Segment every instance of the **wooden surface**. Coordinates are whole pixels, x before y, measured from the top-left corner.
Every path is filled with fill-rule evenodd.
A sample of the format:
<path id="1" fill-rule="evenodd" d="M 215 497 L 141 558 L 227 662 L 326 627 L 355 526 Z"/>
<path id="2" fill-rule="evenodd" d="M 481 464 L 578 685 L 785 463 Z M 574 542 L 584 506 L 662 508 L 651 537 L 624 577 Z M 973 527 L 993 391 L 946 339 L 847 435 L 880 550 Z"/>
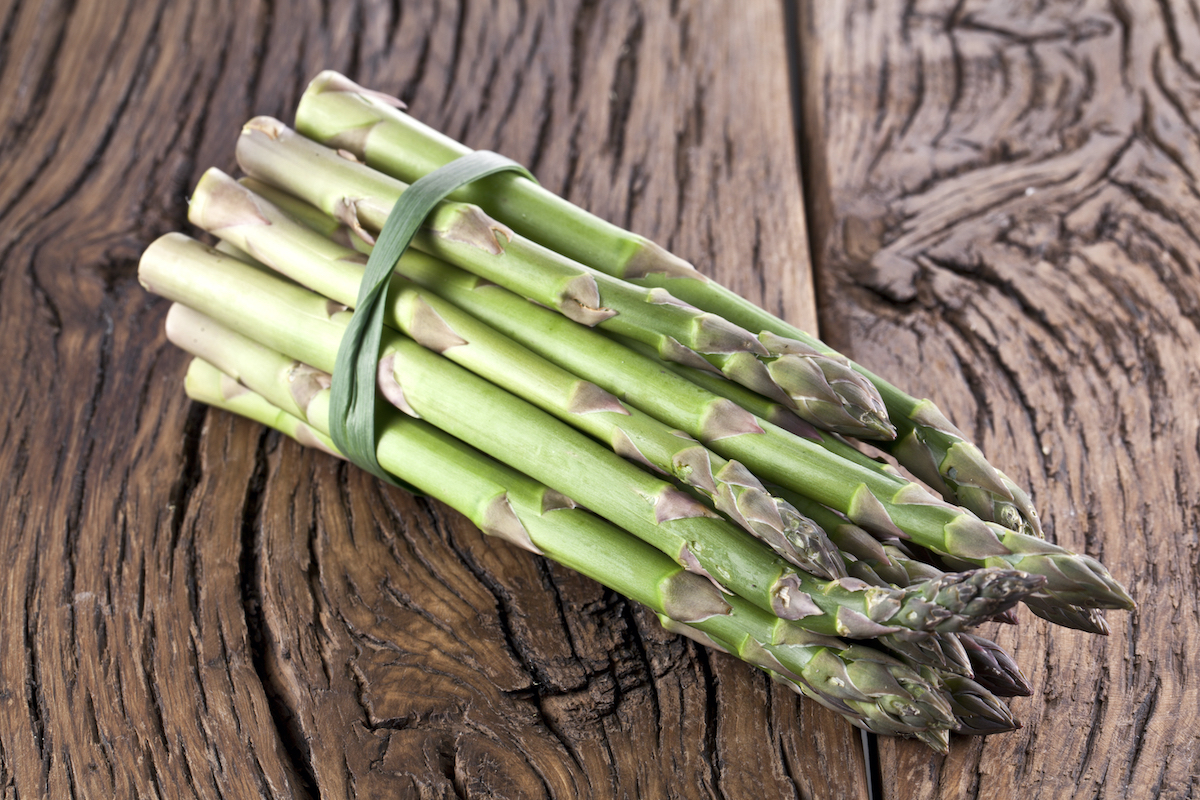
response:
<path id="1" fill-rule="evenodd" d="M 182 397 L 183 355 L 164 345 L 164 304 L 136 285 L 136 258 L 149 241 L 184 224 L 187 192 L 208 165 L 228 169 L 241 122 L 262 112 L 288 118 L 305 81 L 327 66 L 404 97 L 415 115 L 477 147 L 496 149 L 528 164 L 548 186 L 665 244 L 744 293 L 820 332 L 872 368 L 936 399 L 1006 471 L 1031 486 L 1054 539 L 1103 558 L 1141 602 L 1137 614 L 1113 614 L 1107 640 L 1053 629 L 1034 618 L 997 632 L 1032 678 L 1036 695 L 1012 702 L 1025 729 L 988 740 L 955 739 L 945 760 L 910 742 L 882 744 L 886 798 L 1194 797 L 1200 794 L 1200 699 L 1197 688 L 1200 491 L 1200 194 L 1200 11 L 1185 1 L 1088 3 L 815 2 L 800 8 L 766 1 L 219 4 L 42 1 L 0 5 L 0 405 L 8 409 L 0 449 L 0 797 L 529 797 L 866 798 L 857 731 L 729 659 L 663 633 L 648 613 L 568 571 L 486 538 L 441 506 L 379 485 L 353 469 Z"/>
<path id="2" fill-rule="evenodd" d="M 1200 194 L 1200 17 L 1185 3 L 875 3 L 820 2 L 805 14 L 805 120 L 816 259 L 821 283 L 823 332 L 864 362 L 906 379 L 916 394 L 932 396 L 1007 472 L 1031 487 L 1051 539 L 1102 558 L 1141 604 L 1135 614 L 1109 614 L 1113 634 L 1104 639 L 1054 628 L 1027 614 L 1018 630 L 1000 631 L 1034 684 L 1034 695 L 1011 703 L 1026 728 L 1008 736 L 957 742 L 944 762 L 907 743 L 881 746 L 885 784 L 904 785 L 902 797 L 1195 797 L 1200 789 L 1200 698 L 1195 650 L 1200 625 L 1197 521 L 1200 508 L 1200 329 Z"/>

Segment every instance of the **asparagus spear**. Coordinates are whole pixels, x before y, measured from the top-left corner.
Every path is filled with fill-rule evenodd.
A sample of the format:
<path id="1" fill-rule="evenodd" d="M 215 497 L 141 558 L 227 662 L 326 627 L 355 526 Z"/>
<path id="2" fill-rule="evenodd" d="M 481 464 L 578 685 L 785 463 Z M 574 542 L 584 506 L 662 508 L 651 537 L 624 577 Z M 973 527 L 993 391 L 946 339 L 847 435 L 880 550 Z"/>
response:
<path id="1" fill-rule="evenodd" d="M 652 349 L 637 341 L 611 333 L 610 337 L 647 358 L 654 360 L 664 368 L 715 395 L 729 400 L 757 417 L 767 420 L 789 432 L 817 443 L 834 455 L 899 479 L 898 473 L 889 464 L 873 459 L 848 443 L 838 434 L 821 430 L 807 424 L 790 410 L 747 388 L 716 374 L 684 365 L 659 359 Z"/>
<path id="2" fill-rule="evenodd" d="M 959 630 L 1039 589 L 1045 580 L 1011 570 L 985 570 L 957 574 L 902 590 L 888 590 L 848 578 L 826 581 L 797 571 L 688 496 L 515 397 L 403 337 L 389 335 L 380 351 L 379 378 L 382 394 L 399 409 L 424 419 L 597 511 L 716 584 L 781 617 L 800 621 L 813 632 L 862 638 L 902 630 Z M 331 369 L 349 315 L 330 301 L 258 269 L 227 258 L 179 234 L 168 234 L 151 245 L 143 256 L 138 276 L 148 289 L 196 308 L 258 341 L 323 370 Z"/>
<path id="3" fill-rule="evenodd" d="M 602 220 L 524 178 L 502 174 L 463 188 L 453 198 L 477 205 L 523 235 L 601 271 L 644 286 L 665 289 L 687 303 L 719 315 L 749 330 L 767 331 L 801 342 L 830 358 L 843 358 L 820 340 L 787 323 L 699 273 L 691 265 L 645 239 Z M 844 361 L 873 383 L 881 396 L 898 434 L 892 444 L 884 446 L 910 471 L 943 493 L 947 499 L 969 509 L 982 518 L 1030 535 L 1040 535 L 1040 522 L 1030 499 L 1020 487 L 988 463 L 980 451 L 963 436 L 929 400 L 918 400 L 858 365 Z M 470 150 L 403 113 L 387 95 L 367 91 L 337 73 L 323 72 L 310 84 L 297 109 L 296 129 L 316 141 L 347 150 L 377 169 L 409 183 Z"/>
<path id="4" fill-rule="evenodd" d="M 281 432 L 304 446 L 319 450 L 340 459 L 345 458 L 322 429 L 309 424 L 306 420 L 275 405 L 240 381 L 197 356 L 189 365 L 185 378 L 185 392 L 190 398 L 244 417 Z M 209 321 L 206 317 L 175 303 L 167 316 L 177 319 L 181 316 L 192 318 L 184 322 L 185 327 L 197 327 Z M 305 380 L 314 379 L 313 375 L 294 368 L 280 372 L 281 376 L 304 374 Z M 295 402 L 289 393 L 290 402 Z"/>
<path id="5" fill-rule="evenodd" d="M 748 468 L 716 455 L 692 438 L 619 401 L 616 396 L 542 358 L 443 299 L 398 276 L 393 276 L 383 323 L 609 445 L 615 452 L 678 480 L 702 493 L 718 509 L 764 542 L 789 563 L 820 577 L 831 579 L 846 576 L 842 560 L 821 529 L 788 504 L 770 495 Z M 189 203 L 189 219 L 234 246 L 245 248 L 273 264 L 301 265 L 320 260 L 365 263 L 366 259 L 339 247 L 219 171 L 211 168 L 200 180 Z M 329 280 L 330 269 L 308 274 L 302 281 L 332 300 L 354 307 L 361 271 L 350 281 Z M 299 277 L 299 267 L 287 270 Z"/>
<path id="6" fill-rule="evenodd" d="M 723 404 L 688 382 L 674 380 L 659 367 L 636 359 L 626 350 L 553 313 L 530 306 L 496 286 L 448 267 L 445 263 L 411 251 L 402 258 L 397 270 L 418 284 L 434 290 L 550 360 L 588 375 L 598 385 L 707 443 L 721 455 L 748 465 L 755 473 L 846 513 L 850 519 L 878 534 L 908 537 L 939 552 L 974 559 L 974 565 L 1007 566 L 1048 576 L 1052 603 L 1129 607 L 1132 601 L 1097 561 L 982 522 L 969 513 L 936 500 L 920 486 L 880 471 L 876 465 L 850 464 L 829 457 L 823 448 L 758 419 L 748 425 L 731 404 Z M 299 256 L 273 264 L 302 282 L 324 289 L 324 282 L 334 282 L 353 294 L 358 280 L 352 251 L 344 249 L 303 264 Z M 228 224 L 221 235 L 233 236 L 234 228 L 247 248 L 253 250 L 251 239 L 263 226 Z M 692 410 L 681 414 L 681 404 Z"/>
<path id="7" fill-rule="evenodd" d="M 767 332 L 756 335 L 675 299 L 666 290 L 642 288 L 584 266 L 514 233 L 472 205 L 446 201 L 434 211 L 412 243 L 415 248 L 455 264 L 582 323 L 617 332 L 652 346 L 666 359 L 715 371 L 789 406 L 819 427 L 869 438 L 891 438 L 894 434 L 874 387 L 841 362 L 818 354 L 812 346 Z M 238 164 L 249 174 L 296 195 L 348 224 L 369 243 L 407 186 L 296 134 L 277 120 L 259 116 L 245 126 L 237 148 Z"/>
<path id="8" fill-rule="evenodd" d="M 681 630 L 704 643 L 729 642 L 726 648 L 844 716 L 854 724 L 882 734 L 925 735 L 935 746 L 942 739 L 936 732 L 953 723 L 947 699 L 921 676 L 898 661 L 841 640 L 804 631 L 772 617 L 735 596 L 727 596 L 639 540 L 574 505 L 572 501 L 420 421 L 394 415 L 384 422 L 378 452 L 380 463 L 399 478 L 450 504 L 488 533 L 546 555 L 653 609 L 669 630 Z M 306 444 L 328 449 L 333 445 L 322 432 L 296 437 L 294 432 L 328 428 L 328 391 L 311 369 L 245 339 L 191 310 L 178 305 L 172 309 L 172 337 L 212 356 L 242 377 L 238 381 L 198 357 L 188 369 L 188 396 L 262 421 Z M 246 382 L 267 396 L 251 391 Z"/>

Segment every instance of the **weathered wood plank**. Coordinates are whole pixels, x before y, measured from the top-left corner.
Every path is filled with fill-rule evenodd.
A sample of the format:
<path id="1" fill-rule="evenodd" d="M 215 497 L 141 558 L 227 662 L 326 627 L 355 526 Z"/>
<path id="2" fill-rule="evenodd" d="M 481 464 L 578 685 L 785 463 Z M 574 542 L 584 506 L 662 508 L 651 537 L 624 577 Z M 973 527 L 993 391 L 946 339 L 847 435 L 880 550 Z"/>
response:
<path id="1" fill-rule="evenodd" d="M 207 166 L 233 170 L 232 147 L 241 121 L 261 112 L 287 118 L 307 79 L 327 66 L 404 95 L 417 115 L 477 146 L 500 150 L 533 166 L 542 181 L 606 216 L 665 242 L 712 274 L 806 325 L 814 316 L 788 93 L 783 15 L 773 3 L 494 3 L 216 4 L 96 2 L 13 4 L 0 11 L 0 354 L 6 366 L 0 401 L 8 409 L 0 449 L 0 547 L 8 561 L 0 605 L 0 786 L 5 797 L 676 796 L 865 796 L 856 733 L 833 715 L 780 691 L 742 664 L 666 634 L 641 610 L 576 575 L 485 538 L 443 507 L 380 487 L 356 471 L 182 399 L 183 355 L 166 347 L 160 330 L 165 307 L 135 284 L 137 254 L 160 232 L 184 228 L 187 191 Z"/>
<path id="2" fill-rule="evenodd" d="M 890 797 L 1189 797 L 1195 795 L 1200 754 L 1196 661 L 1189 653 L 1200 629 L 1196 527 L 1200 487 L 1197 446 L 1198 267 L 1200 132 L 1200 33 L 1193 4 L 1152 3 L 834 2 L 809 5 L 801 31 L 805 60 L 807 156 L 813 181 L 809 196 L 826 334 L 874 369 L 904 378 L 913 392 L 933 397 L 1005 469 L 1031 486 L 1053 539 L 1103 558 L 1141 603 L 1135 614 L 1111 614 L 1112 635 L 1106 639 L 1055 629 L 1032 617 L 998 635 L 1028 671 L 1036 694 L 1011 703 L 1025 729 L 983 741 L 955 740 L 945 761 L 909 743 L 883 745 L 885 781 Z"/>
<path id="3" fill-rule="evenodd" d="M 139 291 L 133 278 L 138 250 L 168 218 L 176 225 L 190 173 L 189 151 L 198 137 L 203 104 L 191 105 L 186 89 L 217 64 L 201 61 L 180 65 L 192 14 L 167 6 L 134 16 L 120 4 L 16 5 L 3 15 L 4 174 L 0 184 L 0 310 L 0 349 L 5 366 L 0 398 L 8 410 L 0 455 L 3 548 L 7 561 L 0 631 L 0 783 L 7 796 L 292 796 L 295 781 L 255 670 L 239 589 L 242 512 L 258 437 L 254 427 L 194 412 L 177 395 L 181 358 L 162 349 L 161 309 Z"/>

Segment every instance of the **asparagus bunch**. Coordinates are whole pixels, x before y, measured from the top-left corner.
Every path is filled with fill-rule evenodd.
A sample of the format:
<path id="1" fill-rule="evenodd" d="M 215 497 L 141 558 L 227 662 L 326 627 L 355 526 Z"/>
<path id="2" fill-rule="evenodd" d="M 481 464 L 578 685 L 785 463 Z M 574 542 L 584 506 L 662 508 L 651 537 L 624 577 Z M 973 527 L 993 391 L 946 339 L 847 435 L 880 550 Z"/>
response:
<path id="1" fill-rule="evenodd" d="M 755 437 L 754 452 L 770 454 L 760 461 L 747 448 L 747 436 L 734 436 L 713 444 L 726 456 L 751 466 L 759 477 L 785 486 L 802 478 L 801 491 L 821 503 L 845 512 L 851 520 L 880 535 L 904 537 L 967 565 L 1017 569 L 1047 577 L 1044 593 L 1056 607 L 1128 608 L 1132 600 L 1097 561 L 994 523 L 984 522 L 969 511 L 936 498 L 921 485 L 847 458 L 829 460 L 827 449 L 794 437 L 784 443 L 777 437 Z M 647 305 L 662 306 L 668 318 L 695 310 L 662 298 L 628 310 L 633 322 L 620 322 L 627 312 L 580 317 L 575 299 L 567 298 L 565 286 L 609 286 L 616 292 L 635 294 L 623 281 L 603 275 L 529 242 L 488 217 L 478 207 L 452 203 L 440 205 L 413 246 L 473 273 L 476 279 L 501 285 L 574 321 L 602 327 L 647 343 L 641 333 L 658 323 L 642 325 Z M 406 186 L 297 135 L 275 119 L 257 118 L 244 127 L 237 149 L 239 164 L 252 176 L 302 197 L 342 220 L 369 243 Z M 585 307 L 595 310 L 599 295 L 591 295 Z M 769 398 L 778 400 L 776 389 L 763 388 Z M 537 284 L 534 275 L 543 275 L 544 285 Z"/>
<path id="2" fill-rule="evenodd" d="M 989 724 L 952 717 L 951 710 L 963 707 L 961 676 L 950 676 L 795 626 L 756 609 L 735 595 L 725 595 L 706 582 L 612 526 L 606 526 L 600 547 L 608 558 L 597 558 L 580 538 L 600 524 L 589 514 L 587 523 L 564 522 L 565 511 L 577 508 L 566 496 L 542 486 L 535 490 L 538 501 L 516 506 L 513 493 L 534 483 L 421 421 L 390 418 L 379 446 L 380 460 L 394 475 L 441 498 L 469 516 L 487 532 L 582 570 L 658 611 L 666 626 L 739 655 L 793 688 L 844 714 L 858 725 L 880 733 L 915 735 L 942 751 L 950 725 L 970 731 L 1006 729 L 1007 710 L 991 701 L 997 710 Z M 328 377 L 313 368 L 264 347 L 196 311 L 177 304 L 168 316 L 168 337 L 199 358 L 189 371 L 188 389 L 190 396 L 230 409 L 280 429 L 302 443 L 335 452 L 328 438 Z M 321 313 L 345 314 L 312 297 L 309 319 L 272 320 L 267 297 L 287 293 L 289 286 L 182 237 L 170 236 L 152 246 L 143 262 L 142 280 L 169 296 L 191 291 L 194 304 L 214 309 L 245 330 L 261 332 L 264 318 L 270 328 L 317 322 Z M 467 476 L 504 472 L 508 493 L 500 500 L 494 491 L 469 494 L 473 481 L 446 470 L 460 468 L 467 453 L 473 461 Z M 251 283 L 261 278 L 269 291 L 262 296 L 216 281 L 209 299 L 195 288 L 225 266 Z M 559 533 L 556 540 L 515 509 L 563 511 L 546 530 Z M 237 303 L 218 304 L 221 296 L 250 298 L 266 316 L 247 318 Z M 663 563 L 659 571 L 633 565 Z M 189 254 L 200 269 L 189 271 Z M 277 331 L 263 338 L 287 338 Z"/>
<path id="3" fill-rule="evenodd" d="M 741 658 L 870 731 L 918 737 L 944 753 L 949 730 L 986 735 L 1019 726 L 999 698 L 1032 691 L 1011 656 L 972 630 L 983 621 L 1010 617 L 1019 601 L 1051 621 L 1106 633 L 1100 609 L 1132 607 L 1131 599 L 1098 562 L 1044 541 L 1028 496 L 989 464 L 928 402 L 915 399 L 715 284 L 660 247 L 587 214 L 524 178 L 502 173 L 469 184 L 430 213 L 390 279 L 375 379 L 392 410 L 377 419 L 379 465 L 386 473 L 459 509 L 488 533 L 565 563 L 652 608 L 666 627 Z M 148 248 L 139 271 L 144 286 L 177 302 L 168 317 L 168 338 L 196 356 L 186 381 L 189 396 L 258 420 L 305 444 L 338 454 L 329 434 L 329 380 L 374 242 L 409 183 L 468 152 L 405 115 L 387 98 L 326 72 L 306 92 L 297 120 L 302 137 L 274 119 L 252 119 L 238 140 L 242 184 L 213 169 L 202 178 L 189 205 L 189 219 L 221 240 L 217 250 L 175 233 Z M 847 437 L 871 440 L 943 496 L 862 452 Z"/>
<path id="4" fill-rule="evenodd" d="M 823 579 L 792 567 L 691 496 L 508 392 L 460 368 L 418 341 L 386 330 L 379 358 L 379 380 L 383 395 L 400 410 L 431 423 L 607 517 L 732 594 L 738 594 L 763 609 L 822 634 L 864 637 L 900 631 L 955 631 L 970 626 L 1042 588 L 1046 580 L 1012 570 L 996 569 L 957 573 L 904 588 L 871 586 L 853 578 Z M 169 234 L 151 245 L 142 258 L 140 277 L 155 292 L 208 315 L 239 332 L 322 371 L 332 370 L 349 315 L 342 306 L 274 275 L 226 257 L 180 234 Z M 446 352 L 466 345 L 445 346 Z"/>
<path id="5" fill-rule="evenodd" d="M 892 444 L 881 444 L 914 474 L 952 501 L 971 510 L 981 518 L 1032 535 L 1041 536 L 1039 517 L 1026 492 L 989 463 L 931 401 L 913 398 L 881 377 L 847 360 L 820 340 L 778 318 L 704 276 L 685 261 L 644 238 L 607 223 L 522 177 L 498 174 L 461 189 L 453 198 L 476 205 L 515 231 L 602 272 L 645 287 L 665 289 L 679 299 L 752 331 L 765 331 L 803 343 L 817 353 L 847 366 L 868 380 L 879 393 L 896 434 Z M 299 101 L 296 129 L 313 140 L 346 151 L 388 175 L 409 183 L 468 152 L 468 148 L 405 114 L 398 99 L 364 89 L 336 72 L 326 71 L 317 76 Z"/>

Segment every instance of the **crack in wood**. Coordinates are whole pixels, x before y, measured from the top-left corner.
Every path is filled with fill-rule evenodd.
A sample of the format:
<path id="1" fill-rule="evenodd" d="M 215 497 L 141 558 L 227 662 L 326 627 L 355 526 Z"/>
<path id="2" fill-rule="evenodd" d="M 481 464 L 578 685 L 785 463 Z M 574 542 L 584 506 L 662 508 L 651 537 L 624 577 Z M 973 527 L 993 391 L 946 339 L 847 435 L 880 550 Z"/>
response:
<path id="1" fill-rule="evenodd" d="M 715 800 L 726 800 L 721 788 L 721 750 L 719 744 L 718 727 L 721 716 L 718 698 L 719 690 L 711 659 L 720 656 L 696 645 L 688 644 L 695 650 L 695 659 L 701 673 L 705 689 L 703 758 L 709 770 L 705 777 L 705 786 Z"/>
<path id="2" fill-rule="evenodd" d="M 260 430 L 254 453 L 254 464 L 240 515 L 240 541 L 238 570 L 240 601 L 254 671 L 263 688 L 268 708 L 288 766 L 300 784 L 293 788 L 299 798 L 317 796 L 320 788 L 307 739 L 294 710 L 288 706 L 289 694 L 281 682 L 282 676 L 273 665 L 275 642 L 264 615 L 264 607 L 262 519 L 268 475 L 268 453 L 273 437 L 267 430 Z"/>

